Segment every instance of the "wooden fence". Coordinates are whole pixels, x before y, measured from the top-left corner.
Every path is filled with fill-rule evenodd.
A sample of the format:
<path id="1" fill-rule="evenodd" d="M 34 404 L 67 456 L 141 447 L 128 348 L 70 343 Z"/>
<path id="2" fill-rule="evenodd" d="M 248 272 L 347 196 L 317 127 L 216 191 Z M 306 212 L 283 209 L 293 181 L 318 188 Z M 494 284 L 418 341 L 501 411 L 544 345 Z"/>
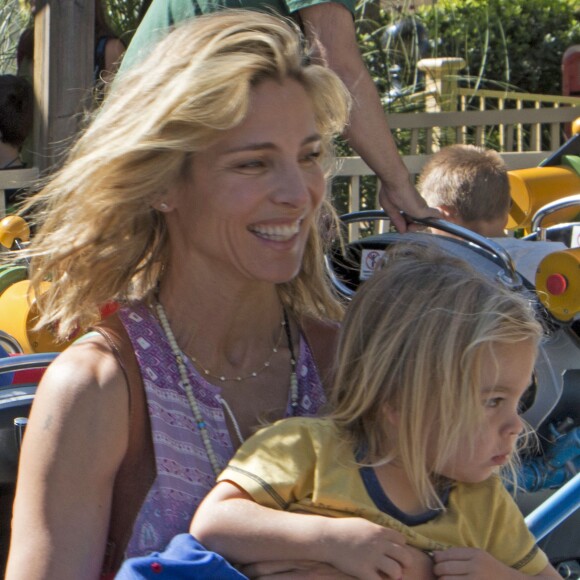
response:
<path id="1" fill-rule="evenodd" d="M 422 103 L 423 112 L 395 113 L 388 116 L 390 126 L 398 143 L 408 170 L 413 177 L 417 176 L 431 154 L 443 146 L 453 143 L 468 143 L 491 147 L 499 151 L 509 169 L 521 169 L 535 166 L 559 148 L 566 139 L 566 127 L 580 115 L 580 98 L 460 88 L 458 72 L 463 65 L 462 59 L 425 59 L 417 65 L 425 71 L 427 80 L 425 91 L 412 97 Z M 332 186 L 336 196 L 342 197 L 341 211 L 354 211 L 379 207 L 376 198 L 377 182 L 371 169 L 358 157 L 338 158 Z M 0 186 L 0 191 L 9 187 L 27 187 L 32 175 L 39 172 L 33 168 L 32 173 L 19 175 L 16 171 L 5 172 L 12 185 Z M 0 216 L 3 215 L 3 196 L 0 196 Z"/>
<path id="2" fill-rule="evenodd" d="M 418 64 L 428 75 L 425 92 L 413 96 L 422 102 L 422 112 L 388 114 L 389 124 L 402 153 L 403 159 L 412 177 L 416 178 L 430 156 L 443 146 L 455 143 L 469 143 L 493 148 L 499 152 L 509 169 L 521 169 L 535 166 L 558 149 L 567 140 L 566 131 L 570 123 L 580 116 L 580 98 L 460 88 L 458 72 L 462 65 L 462 59 L 426 59 Z M 334 184 L 335 197 L 347 195 L 349 200 L 341 205 L 344 212 L 376 208 L 376 180 L 372 180 L 373 171 L 358 157 L 338 158 L 336 165 Z M 361 178 L 365 184 L 361 188 Z"/>
<path id="3" fill-rule="evenodd" d="M 5 190 L 20 189 L 24 189 L 31 186 L 39 176 L 39 172 L 37 168 L 30 168 L 28 169 L 13 169 L 0 171 L 0 219 L 5 216 L 6 210 Z"/>

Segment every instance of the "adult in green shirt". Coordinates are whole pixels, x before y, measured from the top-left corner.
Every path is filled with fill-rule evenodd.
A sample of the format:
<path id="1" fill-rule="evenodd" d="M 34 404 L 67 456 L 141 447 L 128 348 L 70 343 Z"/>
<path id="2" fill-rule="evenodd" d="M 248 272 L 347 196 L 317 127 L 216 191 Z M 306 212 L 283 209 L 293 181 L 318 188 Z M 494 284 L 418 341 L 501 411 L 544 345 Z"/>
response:
<path id="1" fill-rule="evenodd" d="M 428 207 L 411 183 L 408 172 L 399 154 L 380 101 L 378 93 L 361 57 L 357 42 L 353 17 L 355 4 L 353 0 L 222 0 L 153 0 L 128 49 L 121 67 L 122 72 L 147 55 L 155 44 L 175 26 L 187 19 L 226 8 L 243 8 L 274 12 L 293 19 L 298 23 L 317 56 L 325 61 L 327 65 L 337 73 L 353 95 L 353 107 L 345 136 L 353 148 L 380 179 L 379 201 L 399 231 L 407 231 L 407 224 L 400 210 L 414 217 L 440 216 L 437 210 Z"/>

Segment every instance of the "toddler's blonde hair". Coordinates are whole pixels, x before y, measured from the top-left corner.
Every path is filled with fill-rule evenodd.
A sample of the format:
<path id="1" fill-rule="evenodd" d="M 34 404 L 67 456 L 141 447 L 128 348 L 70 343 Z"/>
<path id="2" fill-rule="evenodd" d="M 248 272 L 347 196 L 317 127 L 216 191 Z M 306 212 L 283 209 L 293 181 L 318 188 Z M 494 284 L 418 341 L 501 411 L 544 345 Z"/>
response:
<path id="1" fill-rule="evenodd" d="M 483 417 L 479 379 L 483 364 L 497 346 L 531 340 L 537 344 L 543 332 L 528 299 L 479 274 L 467 263 L 425 246 L 400 244 L 387 253 L 384 266 L 357 292 L 347 312 L 342 329 L 338 352 L 338 370 L 331 396 L 331 416 L 356 449 L 365 451 L 364 463 L 378 463 L 396 460 L 407 473 L 425 507 L 442 507 L 437 490 L 437 473 L 464 446 L 472 446 Z M 394 441 L 388 426 L 386 407 L 397 412 L 400 421 Z"/>

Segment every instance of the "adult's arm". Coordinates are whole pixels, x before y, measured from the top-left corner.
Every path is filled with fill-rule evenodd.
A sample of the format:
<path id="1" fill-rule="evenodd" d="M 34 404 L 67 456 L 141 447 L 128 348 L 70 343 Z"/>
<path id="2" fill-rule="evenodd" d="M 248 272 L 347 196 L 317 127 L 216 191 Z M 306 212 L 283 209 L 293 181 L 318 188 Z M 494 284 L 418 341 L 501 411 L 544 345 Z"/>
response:
<path id="1" fill-rule="evenodd" d="M 348 127 L 345 135 L 351 145 L 382 181 L 378 199 L 399 231 L 403 232 L 407 230 L 406 220 L 399 214 L 400 209 L 414 217 L 439 217 L 438 211 L 429 207 L 411 183 L 409 173 L 400 156 L 390 130 L 377 90 L 360 54 L 352 14 L 342 4 L 327 2 L 299 10 L 305 33 L 312 45 L 317 47 L 323 60 L 343 81 L 353 96 L 353 106 Z"/>
<path id="2" fill-rule="evenodd" d="M 97 579 L 100 575 L 107 535 L 114 478 L 127 448 L 129 403 L 126 382 L 119 366 L 102 338 L 94 338 L 74 345 L 61 354 L 48 369 L 37 391 L 23 443 L 14 509 L 12 537 L 6 580 L 72 579 Z"/>
<path id="3" fill-rule="evenodd" d="M 291 513 L 262 506 L 254 502 L 251 496 L 231 482 L 223 481 L 214 488 L 196 511 L 190 531 L 204 546 L 221 554 L 234 563 L 243 564 L 280 561 L 286 564 L 291 560 L 312 561 L 325 563 L 337 569 L 337 577 L 342 578 L 346 575 L 367 580 L 385 578 L 400 579 L 405 575 L 419 580 L 432 578 L 430 561 L 427 556 L 405 545 L 405 539 L 402 534 L 360 518 L 332 518 L 310 514 Z M 303 576 L 297 566 L 296 579 Z M 291 568 L 285 578 L 293 578 Z"/>

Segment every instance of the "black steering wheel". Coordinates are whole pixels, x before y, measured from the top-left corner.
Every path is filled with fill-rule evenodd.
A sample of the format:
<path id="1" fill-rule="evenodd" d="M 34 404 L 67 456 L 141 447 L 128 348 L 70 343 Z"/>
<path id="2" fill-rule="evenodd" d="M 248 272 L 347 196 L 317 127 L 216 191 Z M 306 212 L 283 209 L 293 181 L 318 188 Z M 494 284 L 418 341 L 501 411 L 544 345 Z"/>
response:
<path id="1" fill-rule="evenodd" d="M 389 245 L 400 243 L 417 243 L 425 245 L 436 245 L 454 256 L 465 259 L 490 276 L 494 277 L 503 284 L 515 289 L 523 287 L 524 282 L 515 269 L 512 259 L 505 249 L 493 241 L 458 225 L 436 218 L 411 218 L 412 222 L 448 233 L 456 237 L 440 236 L 425 232 L 414 232 L 402 234 L 395 232 L 380 233 L 348 241 L 343 245 L 337 244 L 325 258 L 327 271 L 334 287 L 342 297 L 348 300 L 353 296 L 357 288 L 371 273 L 376 261 Z M 388 215 L 382 210 L 366 210 L 342 215 L 340 219 L 346 233 L 348 224 L 377 222 L 389 220 Z"/>

